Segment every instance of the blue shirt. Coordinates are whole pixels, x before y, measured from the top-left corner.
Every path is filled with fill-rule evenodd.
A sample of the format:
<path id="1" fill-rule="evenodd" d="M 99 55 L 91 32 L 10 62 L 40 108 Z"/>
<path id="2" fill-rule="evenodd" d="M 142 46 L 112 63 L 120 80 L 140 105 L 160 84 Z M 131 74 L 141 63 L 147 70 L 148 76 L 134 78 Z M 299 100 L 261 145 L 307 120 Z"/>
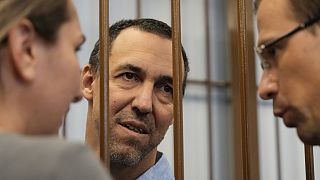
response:
<path id="1" fill-rule="evenodd" d="M 172 180 L 176 179 L 174 177 L 168 161 L 164 155 L 162 154 L 161 158 L 156 162 L 156 164 L 149 169 L 143 174 L 139 177 L 138 176 L 137 180 Z"/>

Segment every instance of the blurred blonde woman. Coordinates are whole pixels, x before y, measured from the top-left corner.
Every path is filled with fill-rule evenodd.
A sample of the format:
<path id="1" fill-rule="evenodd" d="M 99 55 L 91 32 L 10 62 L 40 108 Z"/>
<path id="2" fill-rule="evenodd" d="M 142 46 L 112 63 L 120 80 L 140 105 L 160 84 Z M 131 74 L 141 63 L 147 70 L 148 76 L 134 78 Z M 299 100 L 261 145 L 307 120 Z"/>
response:
<path id="1" fill-rule="evenodd" d="M 70 102 L 79 100 L 81 96 L 79 84 L 80 67 L 76 56 L 76 52 L 84 41 L 84 36 L 81 31 L 76 11 L 71 0 L 0 0 L 0 148 L 0 180 L 11 180 L 20 179 L 28 180 L 43 179 L 66 179 L 70 180 L 89 179 L 108 179 L 106 171 L 92 153 L 84 145 L 70 144 L 58 139 L 57 136 L 58 130 L 69 107 Z"/>

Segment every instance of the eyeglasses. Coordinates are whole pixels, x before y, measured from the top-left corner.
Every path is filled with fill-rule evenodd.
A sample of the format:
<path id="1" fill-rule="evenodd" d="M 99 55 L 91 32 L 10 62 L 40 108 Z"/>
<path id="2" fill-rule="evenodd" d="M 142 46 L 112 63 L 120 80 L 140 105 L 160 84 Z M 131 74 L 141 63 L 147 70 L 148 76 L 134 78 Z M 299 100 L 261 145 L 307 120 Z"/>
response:
<path id="1" fill-rule="evenodd" d="M 320 16 L 315 18 L 310 19 L 303 23 L 299 25 L 295 28 L 282 36 L 269 42 L 262 44 L 255 48 L 256 53 L 260 56 L 261 60 L 261 65 L 262 69 L 267 69 L 271 67 L 270 62 L 269 64 L 266 60 L 272 54 L 274 54 L 274 49 L 271 47 L 273 47 L 277 44 L 283 40 L 288 38 L 292 36 L 298 32 L 307 28 L 308 27 L 313 25 L 320 20 Z"/>

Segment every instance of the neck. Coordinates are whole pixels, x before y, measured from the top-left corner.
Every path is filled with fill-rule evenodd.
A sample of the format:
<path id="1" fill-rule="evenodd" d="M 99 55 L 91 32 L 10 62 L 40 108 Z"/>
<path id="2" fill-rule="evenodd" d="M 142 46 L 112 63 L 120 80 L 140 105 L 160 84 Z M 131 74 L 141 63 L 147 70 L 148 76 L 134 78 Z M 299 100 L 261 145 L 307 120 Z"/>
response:
<path id="1" fill-rule="evenodd" d="M 20 118 L 23 117 L 24 112 L 22 111 L 23 110 L 19 111 L 19 105 L 12 102 L 12 101 L 8 103 L 8 102 L 3 101 L 3 99 L 1 99 L 0 104 L 0 131 L 3 132 L 11 132 L 23 134 L 26 130 L 26 127 L 23 120 Z"/>
<path id="2" fill-rule="evenodd" d="M 92 106 L 90 109 L 90 103 L 89 106 L 87 116 L 86 132 L 85 136 L 85 140 L 86 144 L 87 144 L 91 147 L 98 157 L 100 156 L 99 140 L 100 138 L 98 134 L 99 130 L 97 124 L 96 126 L 92 115 Z"/>
<path id="3" fill-rule="evenodd" d="M 1 131 L 13 132 L 14 133 L 24 134 L 28 133 L 28 128 L 30 124 L 30 120 L 32 120 L 34 115 L 37 114 L 36 110 L 33 105 L 33 100 L 34 102 L 36 96 L 32 87 L 33 83 L 24 81 L 17 74 L 12 66 L 11 60 L 6 59 L 0 59 L 5 61 L 1 62 L 0 73 L 0 125 Z"/>
<path id="4" fill-rule="evenodd" d="M 154 150 L 150 152 L 147 156 L 144 157 L 144 159 L 134 166 L 128 167 L 127 166 L 125 167 L 121 165 L 111 163 L 111 173 L 115 180 L 120 180 L 124 179 L 129 180 L 135 180 L 153 166 L 156 162 L 156 157 L 157 151 L 155 148 Z"/>

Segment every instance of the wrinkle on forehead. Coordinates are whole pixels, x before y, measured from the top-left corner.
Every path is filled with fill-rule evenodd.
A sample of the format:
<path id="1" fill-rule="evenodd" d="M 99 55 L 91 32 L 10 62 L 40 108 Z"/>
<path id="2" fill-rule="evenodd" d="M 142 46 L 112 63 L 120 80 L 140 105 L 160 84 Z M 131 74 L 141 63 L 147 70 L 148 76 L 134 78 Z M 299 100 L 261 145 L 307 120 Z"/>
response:
<path id="1" fill-rule="evenodd" d="M 166 55 L 157 56 L 156 54 L 140 51 L 141 52 L 135 51 L 127 51 L 125 52 L 119 52 L 112 55 L 111 58 L 112 63 L 118 64 L 116 63 L 120 61 L 123 62 L 124 62 L 136 64 L 137 63 L 142 64 L 140 63 L 156 66 L 166 66 L 169 68 L 173 67 L 172 66 L 172 56 Z"/>
<path id="2" fill-rule="evenodd" d="M 159 74 L 172 76 L 173 61 L 172 52 L 172 40 L 164 38 L 158 35 L 132 28 L 129 28 L 122 31 L 114 41 L 111 50 L 110 54 L 110 58 L 111 66 L 118 66 L 119 64 L 128 63 L 136 65 L 146 70 L 151 70 L 151 67 L 155 68 Z M 184 76 L 184 68 L 183 59 L 181 54 L 181 62 L 183 70 L 182 73 Z"/>
<path id="3" fill-rule="evenodd" d="M 157 53 L 156 56 L 162 56 L 160 55 L 172 57 L 172 43 L 170 39 L 166 39 L 157 35 L 139 30 L 131 28 L 122 31 L 115 40 L 111 50 L 113 55 L 115 53 L 120 53 L 133 51 L 138 52 L 142 52 Z"/>

